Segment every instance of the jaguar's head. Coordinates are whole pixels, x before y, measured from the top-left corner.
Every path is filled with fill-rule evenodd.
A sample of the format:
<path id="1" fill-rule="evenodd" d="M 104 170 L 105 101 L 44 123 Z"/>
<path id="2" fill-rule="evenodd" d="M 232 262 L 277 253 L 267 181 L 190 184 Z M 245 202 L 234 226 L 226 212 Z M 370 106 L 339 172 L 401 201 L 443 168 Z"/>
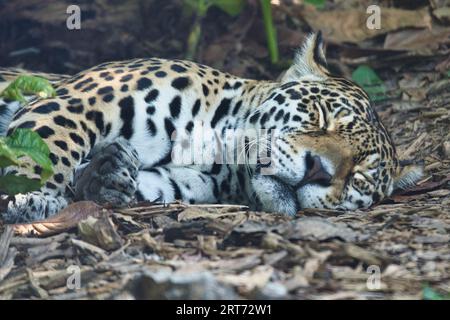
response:
<path id="1" fill-rule="evenodd" d="M 293 214 L 300 208 L 318 208 L 347 209 L 366 208 L 392 194 L 393 190 L 410 186 L 422 176 L 422 167 L 415 165 L 403 166 L 396 153 L 395 147 L 389 135 L 371 105 L 368 95 L 356 84 L 343 78 L 333 77 L 328 70 L 323 50 L 321 37 L 320 33 L 309 36 L 303 48 L 296 56 L 294 63 L 281 79 L 281 84 L 259 108 L 259 114 L 269 114 L 264 123 L 264 128 L 277 128 L 271 141 L 272 145 L 270 166 L 260 168 L 261 172 L 256 174 L 253 181 L 255 191 L 264 208 Z"/>

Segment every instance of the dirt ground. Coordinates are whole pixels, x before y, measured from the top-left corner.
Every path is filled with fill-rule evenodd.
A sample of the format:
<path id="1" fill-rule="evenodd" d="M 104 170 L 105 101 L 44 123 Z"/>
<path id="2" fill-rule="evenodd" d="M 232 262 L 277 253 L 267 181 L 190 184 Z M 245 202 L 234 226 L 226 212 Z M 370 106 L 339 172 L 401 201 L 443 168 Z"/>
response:
<path id="1" fill-rule="evenodd" d="M 368 210 L 345 212 L 322 210 L 303 210 L 293 219 L 274 214 L 248 211 L 244 206 L 218 205 L 205 206 L 180 204 L 156 205 L 141 203 L 131 208 L 116 210 L 101 208 L 91 203 L 76 203 L 68 209 L 69 215 L 78 212 L 90 217 L 69 230 L 58 230 L 61 219 L 52 224 L 44 223 L 33 226 L 34 231 L 55 234 L 41 237 L 21 237 L 14 232 L 28 230 L 26 226 L 8 227 L 0 224 L 0 298 L 107 299 L 161 298 L 216 299 L 252 298 L 261 299 L 448 299 L 450 295 L 450 55 L 450 4 L 445 1 L 376 1 L 382 8 L 381 30 L 370 30 L 365 27 L 366 9 L 373 1 L 327 1 L 324 8 L 318 9 L 301 1 L 273 1 L 273 11 L 282 61 L 275 66 L 270 64 L 258 1 L 250 1 L 238 17 L 232 17 L 213 7 L 201 23 L 203 32 L 194 59 L 241 76 L 263 79 L 276 78 L 291 58 L 294 50 L 309 31 L 322 29 L 327 46 L 328 61 L 333 72 L 350 77 L 358 66 L 369 65 L 383 81 L 385 93 L 373 104 L 396 144 L 401 158 L 425 163 L 426 175 L 417 187 L 397 194 Z M 78 1 L 48 1 L 45 7 L 35 0 L 0 3 L 0 66 L 18 66 L 35 70 L 73 74 L 82 69 L 104 61 L 146 56 L 184 58 L 193 17 L 183 15 L 181 1 L 127 1 L 125 5 L 104 0 L 89 4 L 79 1 L 85 16 L 81 31 L 69 31 L 64 28 L 66 4 Z"/>

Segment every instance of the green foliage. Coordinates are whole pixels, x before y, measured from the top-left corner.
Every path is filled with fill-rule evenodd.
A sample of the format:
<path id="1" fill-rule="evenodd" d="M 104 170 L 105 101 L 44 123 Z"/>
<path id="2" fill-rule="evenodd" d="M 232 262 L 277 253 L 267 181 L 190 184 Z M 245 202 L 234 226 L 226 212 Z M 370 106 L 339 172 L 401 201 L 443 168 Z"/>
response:
<path id="1" fill-rule="evenodd" d="M 271 0 L 261 0 L 261 4 L 262 8 L 264 24 L 266 33 L 267 43 L 268 48 L 271 60 L 273 64 L 277 63 L 279 59 L 279 53 L 278 49 L 276 31 L 275 27 L 273 23 L 271 7 Z"/>
<path id="2" fill-rule="evenodd" d="M 436 292 L 434 289 L 428 286 L 425 286 L 422 291 L 422 296 L 424 300 L 447 300 L 450 298 L 449 296 L 445 297 Z"/>
<path id="3" fill-rule="evenodd" d="M 0 167 L 15 166 L 31 166 L 28 162 L 23 161 L 23 157 L 27 156 L 33 160 L 38 165 L 42 168 L 40 175 L 40 181 L 30 179 L 21 176 L 7 175 L 0 177 L 0 190 L 10 195 L 27 192 L 39 189 L 42 185 L 53 173 L 52 163 L 49 157 L 50 152 L 47 145 L 37 133 L 27 129 L 16 129 L 9 137 L 0 137 Z"/>
<path id="4" fill-rule="evenodd" d="M 10 166 L 15 166 L 22 167 L 31 166 L 29 162 L 23 160 L 24 157 L 28 157 L 41 167 L 40 180 L 36 180 L 10 174 L 0 177 L 0 190 L 10 195 L 38 190 L 53 173 L 52 163 L 49 157 L 50 151 L 46 144 L 38 134 L 28 129 L 17 129 L 9 137 L 0 137 L 0 168 L 4 168 Z M 8 99 L 26 103 L 25 95 L 36 95 L 42 98 L 48 98 L 56 95 L 55 90 L 47 80 L 39 77 L 23 75 L 14 80 L 0 95 Z"/>
<path id="5" fill-rule="evenodd" d="M 0 177 L 0 189 L 1 190 L 9 195 L 13 195 L 21 193 L 25 193 L 37 190 L 41 187 L 40 181 L 27 178 L 23 176 L 18 176 L 10 174 Z"/>
<path id="6" fill-rule="evenodd" d="M 305 0 L 305 4 L 306 3 L 313 5 L 317 8 L 320 9 L 324 8 L 326 0 Z"/>
<path id="7" fill-rule="evenodd" d="M 210 0 L 213 4 L 214 5 L 218 7 L 225 12 L 231 16 L 237 16 L 243 9 L 245 5 L 245 0 Z"/>
<path id="8" fill-rule="evenodd" d="M 204 17 L 210 7 L 215 6 L 219 8 L 228 14 L 232 16 L 236 16 L 241 12 L 245 5 L 245 0 L 185 0 L 185 4 L 197 14 L 202 17 Z"/>
<path id="9" fill-rule="evenodd" d="M 194 13 L 201 17 L 207 16 L 206 15 L 206 13 L 210 6 L 211 5 L 208 6 L 205 0 L 185 0 L 184 2 L 185 6 L 185 10 L 186 8 L 189 15 L 190 14 Z"/>
<path id="10" fill-rule="evenodd" d="M 215 6 L 219 8 L 223 11 L 232 16 L 235 16 L 241 13 L 245 6 L 246 0 L 185 0 L 185 6 L 188 12 L 195 13 L 196 19 L 193 25 L 190 33 L 188 37 L 188 46 L 186 56 L 187 59 L 194 59 L 201 36 L 201 21 L 206 15 L 209 8 Z M 261 4 L 264 23 L 267 41 L 267 45 L 272 63 L 278 63 L 279 59 L 278 45 L 277 43 L 276 30 L 272 18 L 271 4 L 269 0 L 260 0 Z"/>
<path id="11" fill-rule="evenodd" d="M 42 98 L 54 97 L 56 94 L 55 90 L 49 82 L 49 81 L 40 77 L 23 75 L 16 78 L 0 95 L 8 99 L 18 101 L 22 103 L 26 102 L 24 95 L 36 95 Z"/>
<path id="12" fill-rule="evenodd" d="M 187 59 L 194 59 L 201 36 L 201 21 L 206 15 L 209 8 L 215 6 L 219 8 L 223 11 L 232 16 L 236 16 L 242 11 L 245 6 L 245 0 L 185 0 L 185 7 L 186 11 L 190 14 L 195 13 L 196 19 L 193 25 L 190 33 L 188 37 L 188 46 L 186 56 Z"/>
<path id="13" fill-rule="evenodd" d="M 364 89 L 368 94 L 373 101 L 385 100 L 386 96 L 386 88 L 383 82 L 375 72 L 373 69 L 365 65 L 360 65 L 352 74 L 352 79 Z"/>
<path id="14" fill-rule="evenodd" d="M 191 60 L 195 58 L 195 56 L 200 39 L 201 35 L 201 26 L 199 22 L 195 22 L 193 26 L 187 40 L 188 44 L 187 52 L 186 54 L 186 58 Z"/>

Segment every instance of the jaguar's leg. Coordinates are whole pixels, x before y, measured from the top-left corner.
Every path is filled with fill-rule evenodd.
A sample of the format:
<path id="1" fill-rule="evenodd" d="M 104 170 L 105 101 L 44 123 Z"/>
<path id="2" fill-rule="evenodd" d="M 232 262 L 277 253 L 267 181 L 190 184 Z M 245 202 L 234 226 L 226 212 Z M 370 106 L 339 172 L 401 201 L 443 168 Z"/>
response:
<path id="1" fill-rule="evenodd" d="M 93 155 L 91 162 L 76 175 L 74 186 L 76 200 L 92 200 L 101 204 L 111 204 L 117 207 L 127 206 L 135 200 L 168 203 L 178 199 L 188 203 L 213 203 L 218 201 L 213 180 L 205 174 L 191 168 L 185 167 L 169 168 L 161 167 L 137 171 L 137 158 L 128 152 L 129 143 L 116 143 L 103 147 L 100 152 Z"/>
<path id="2" fill-rule="evenodd" d="M 50 193 L 32 192 L 27 194 L 19 194 L 12 198 L 8 205 L 6 213 L 2 215 L 3 219 L 6 223 L 12 223 L 37 220 L 43 219 L 67 205 L 67 202 L 65 198 L 61 196 L 54 197 Z M 11 123 L 14 113 L 22 106 L 20 102 L 14 101 L 9 101 L 7 102 L 0 98 L 0 111 L 2 115 L 0 118 L 0 135 L 5 137 L 9 124 Z M 12 173 L 16 173 L 15 170 L 8 170 L 2 169 L 0 174 Z"/>
<path id="3" fill-rule="evenodd" d="M 68 202 L 64 196 L 57 196 L 50 194 L 48 194 L 44 191 L 37 191 L 24 194 L 19 194 L 14 196 L 12 201 L 8 203 L 7 211 L 3 216 L 4 223 L 15 223 L 28 222 L 45 219 L 61 210 L 62 209 L 67 206 Z"/>
<path id="4" fill-rule="evenodd" d="M 117 207 L 127 206 L 134 200 L 144 200 L 169 203 L 175 200 L 180 200 L 190 203 L 213 203 L 218 201 L 217 186 L 209 176 L 191 167 L 160 167 L 142 170 L 138 171 L 139 163 L 137 153 L 128 141 L 124 139 L 119 139 L 112 143 L 98 145 L 91 153 L 92 160 L 83 168 L 76 172 L 74 180 L 75 200 L 92 200 L 101 204 L 111 204 Z"/>
<path id="5" fill-rule="evenodd" d="M 137 195 L 140 200 L 146 200 L 167 203 L 171 202 L 175 200 L 180 200 L 187 203 L 217 203 L 219 197 L 216 185 L 211 177 L 192 167 L 161 167 L 140 171 L 138 177 L 138 190 Z"/>
<path id="6" fill-rule="evenodd" d="M 101 204 L 109 204 L 118 207 L 123 207 L 129 204 L 133 201 L 137 187 L 137 180 L 139 164 L 138 156 L 135 150 L 127 140 L 120 138 L 112 143 L 104 143 L 95 147 L 91 152 L 91 160 L 86 166 L 75 173 L 74 184 L 75 200 L 91 200 Z"/>
<path id="7" fill-rule="evenodd" d="M 66 188 L 71 183 L 74 171 L 81 161 L 89 152 L 91 148 L 101 136 L 101 132 L 94 121 L 85 121 L 81 126 L 79 122 L 70 119 L 66 113 L 69 105 L 67 100 L 56 98 L 35 101 L 25 106 L 13 116 L 13 120 L 8 128 L 7 135 L 12 134 L 15 129 L 22 128 L 30 129 L 39 134 L 46 143 L 50 151 L 49 157 L 53 164 L 53 174 L 38 191 L 16 195 L 9 201 L 6 212 L 1 216 L 5 222 L 25 222 L 47 218 L 57 213 L 67 205 Z M 24 165 L 17 167 L 7 167 L 4 174 L 12 174 L 26 177 L 32 179 L 40 180 L 40 173 L 42 169 L 35 162 L 28 158 L 23 158 Z"/>
<path id="8" fill-rule="evenodd" d="M 283 183 L 281 183 L 276 177 L 257 174 L 251 178 L 251 182 L 258 210 L 269 212 L 276 212 L 286 214 L 292 216 L 296 214 L 299 209 L 299 205 L 294 191 Z"/>

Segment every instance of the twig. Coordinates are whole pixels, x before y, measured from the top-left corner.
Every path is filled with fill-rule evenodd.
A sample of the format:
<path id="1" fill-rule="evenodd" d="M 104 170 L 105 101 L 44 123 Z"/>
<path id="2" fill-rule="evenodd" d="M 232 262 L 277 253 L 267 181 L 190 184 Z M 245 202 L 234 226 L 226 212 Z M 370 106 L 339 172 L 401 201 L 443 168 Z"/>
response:
<path id="1" fill-rule="evenodd" d="M 10 244 L 11 239 L 13 235 L 13 230 L 10 226 L 6 226 L 5 230 L 1 236 L 0 239 L 0 267 L 4 262 L 8 253 L 8 251 Z"/>
<path id="2" fill-rule="evenodd" d="M 14 248 L 10 248 L 8 251 L 8 253 L 4 261 L 0 267 L 0 283 L 3 279 L 7 278 L 6 277 L 10 272 L 14 266 L 14 260 L 17 254 L 17 250 Z"/>
<path id="3" fill-rule="evenodd" d="M 72 244 L 84 250 L 86 250 L 92 252 L 92 253 L 100 255 L 103 260 L 106 260 L 108 257 L 106 251 L 96 246 L 89 243 L 85 242 L 81 240 L 73 239 L 71 239 Z"/>
<path id="4" fill-rule="evenodd" d="M 10 244 L 12 245 L 16 245 L 35 246 L 46 245 L 55 242 L 61 242 L 68 238 L 70 234 L 64 233 L 51 237 L 45 238 L 31 238 L 17 237 L 13 237 Z"/>
<path id="5" fill-rule="evenodd" d="M 28 278 L 30 282 L 30 286 L 33 291 L 38 295 L 38 297 L 45 299 L 48 298 L 48 294 L 47 291 L 40 287 L 39 282 L 34 275 L 32 270 L 28 268 L 26 269 L 28 276 Z"/>

